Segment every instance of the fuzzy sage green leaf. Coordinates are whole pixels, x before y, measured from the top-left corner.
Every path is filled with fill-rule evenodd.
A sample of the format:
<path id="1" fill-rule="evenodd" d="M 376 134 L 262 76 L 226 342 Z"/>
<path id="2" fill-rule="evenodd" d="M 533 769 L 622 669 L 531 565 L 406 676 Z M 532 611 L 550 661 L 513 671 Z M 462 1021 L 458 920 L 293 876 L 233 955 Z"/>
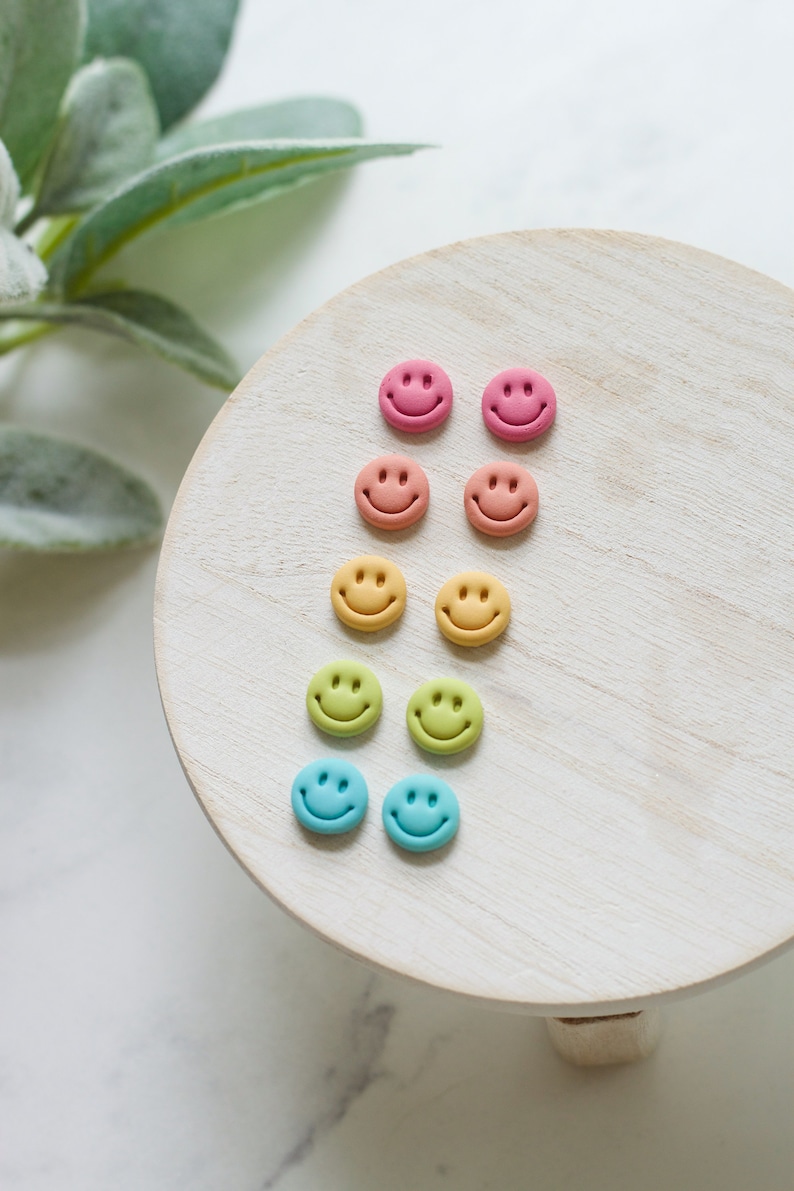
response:
<path id="1" fill-rule="evenodd" d="M 13 320 L 78 326 L 118 336 L 190 372 L 212 386 L 228 391 L 235 387 L 239 380 L 239 373 L 233 361 L 224 348 L 196 323 L 186 311 L 158 294 L 128 289 L 118 289 L 93 293 L 83 299 L 66 303 L 44 302 L 0 309 L 0 317 Z"/>
<path id="2" fill-rule="evenodd" d="M 85 58 L 122 56 L 137 59 L 148 75 L 157 104 L 162 127 L 166 130 L 195 106 L 216 79 L 225 57 L 240 0 L 88 0 L 89 18 L 85 51 Z"/>
<path id="3" fill-rule="evenodd" d="M 12 427 L 0 427 L 0 547 L 56 551 L 91 550 L 147 543 L 158 537 L 162 524 L 162 515 L 157 496 L 145 482 L 98 453 L 64 441 Z"/>
<path id="4" fill-rule="evenodd" d="M 46 281 L 46 271 L 42 263 L 29 246 L 17 237 L 8 229 L 0 227 L 0 314 L 5 303 L 27 301 L 36 296 Z"/>
<path id="5" fill-rule="evenodd" d="M 410 153 L 422 146 L 407 144 L 382 144 L 359 141 L 242 142 L 192 151 L 157 166 L 130 180 L 125 186 L 86 216 L 52 257 L 50 266 L 52 292 L 69 295 L 82 291 L 94 272 L 132 239 L 157 224 L 180 225 L 258 201 L 324 173 L 378 157 Z"/>
<path id="6" fill-rule="evenodd" d="M 46 280 L 46 271 L 41 261 L 27 244 L 16 236 L 10 229 L 19 195 L 19 183 L 10 158 L 4 144 L 0 140 L 0 307 L 9 302 L 25 302 L 36 296 Z"/>
<path id="7" fill-rule="evenodd" d="M 20 196 L 20 185 L 10 157 L 4 144 L 0 139 L 0 227 L 11 228 L 14 223 L 16 207 Z"/>
<path id="8" fill-rule="evenodd" d="M 141 171 L 152 162 L 159 133 L 158 116 L 146 75 L 136 63 L 128 59 L 95 60 L 75 74 L 64 97 L 54 140 L 46 159 L 35 205 L 36 215 L 69 214 L 85 210 L 102 200 L 125 179 Z"/>
<path id="9" fill-rule="evenodd" d="M 239 141 L 282 139 L 310 139 L 353 138 L 362 136 L 362 120 L 355 106 L 341 100 L 321 97 L 305 97 L 248 108 L 203 121 L 193 122 L 178 127 L 162 138 L 157 147 L 158 160 L 165 160 L 191 149 Z"/>
<path id="10" fill-rule="evenodd" d="M 80 57 L 84 25 L 84 0 L 3 0 L 0 4 L 0 135 L 8 148 L 21 182 L 26 186 L 51 136 L 61 98 Z"/>

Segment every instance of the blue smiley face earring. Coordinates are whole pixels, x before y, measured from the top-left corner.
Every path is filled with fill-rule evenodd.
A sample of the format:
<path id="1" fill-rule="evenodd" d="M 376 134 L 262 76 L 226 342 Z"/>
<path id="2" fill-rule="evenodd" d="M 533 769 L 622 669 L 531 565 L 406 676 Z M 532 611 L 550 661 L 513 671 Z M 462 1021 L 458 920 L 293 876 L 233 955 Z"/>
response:
<path id="1" fill-rule="evenodd" d="M 410 852 L 427 852 L 440 848 L 451 840 L 458 830 L 460 815 L 458 800 L 450 786 L 435 775 L 412 775 L 396 783 L 389 791 L 383 803 L 382 813 L 385 830 L 394 843 Z"/>
<path id="2" fill-rule="evenodd" d="M 351 830 L 359 824 L 363 818 L 368 804 L 368 791 L 365 779 L 359 770 L 349 762 L 341 759 L 321 759 L 305 766 L 294 779 L 291 796 L 293 810 L 299 822 L 310 831 L 321 834 L 341 834 Z"/>

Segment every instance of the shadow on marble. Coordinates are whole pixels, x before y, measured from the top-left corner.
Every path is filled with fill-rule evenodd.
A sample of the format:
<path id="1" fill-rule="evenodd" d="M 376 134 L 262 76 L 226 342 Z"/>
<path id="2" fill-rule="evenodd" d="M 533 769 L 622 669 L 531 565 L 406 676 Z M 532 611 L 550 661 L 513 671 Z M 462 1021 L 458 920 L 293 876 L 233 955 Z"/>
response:
<path id="1" fill-rule="evenodd" d="M 95 553 L 52 555 L 25 553 L 0 557 L 0 653 L 11 655 L 45 651 L 79 637 L 93 625 L 113 592 L 152 562 L 153 548 Z"/>

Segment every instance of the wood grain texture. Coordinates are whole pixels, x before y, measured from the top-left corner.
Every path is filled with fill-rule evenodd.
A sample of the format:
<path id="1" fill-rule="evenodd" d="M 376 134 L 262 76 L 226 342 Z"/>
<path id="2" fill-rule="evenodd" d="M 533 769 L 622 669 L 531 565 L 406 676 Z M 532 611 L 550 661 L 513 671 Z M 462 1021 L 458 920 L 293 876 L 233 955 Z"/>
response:
<path id="1" fill-rule="evenodd" d="M 183 482 L 167 531 L 158 578 L 155 625 L 158 672 L 168 722 L 186 773 L 206 813 L 235 856 L 278 903 L 317 933 L 368 963 L 505 1008 L 540 1014 L 620 1012 L 707 986 L 785 946 L 794 934 L 794 581 L 791 541 L 794 461 L 794 293 L 760 274 L 683 245 L 631 234 L 560 230 L 508 234 L 463 242 L 396 265 L 340 294 L 285 337 L 254 367 L 214 421 Z M 441 773 L 456 789 L 463 809 L 460 833 L 447 853 L 416 858 L 397 851 L 382 832 L 379 805 L 394 781 L 417 770 Z M 370 783 L 370 810 L 359 832 L 334 840 L 308 839 L 292 817 L 288 794 L 297 769 L 323 755 L 347 755 Z M 485 728 L 475 749 L 447 759 L 422 754 L 408 737 L 404 719 L 408 697 L 424 680 L 449 673 L 474 685 L 485 707 Z M 312 727 L 303 707 L 306 684 L 319 665 L 344 656 L 360 659 L 378 674 L 385 710 L 373 732 L 350 741 L 331 740 Z M 409 583 L 407 612 L 393 628 L 364 636 L 341 626 L 330 607 L 329 580 L 341 562 L 367 551 L 397 562 Z M 464 569 L 489 570 L 506 584 L 514 604 L 510 627 L 494 644 L 469 651 L 451 645 L 436 629 L 432 601 L 443 580 Z M 412 455 L 431 479 L 430 511 L 415 528 L 389 535 L 363 523 L 352 500 L 355 474 L 373 456 L 394 451 Z M 473 531 L 463 512 L 464 482 L 478 466 L 504 457 L 522 462 L 539 482 L 540 514 L 527 535 L 489 540 Z M 494 440 L 479 416 L 482 389 L 496 371 L 526 363 L 551 379 L 559 400 L 557 423 L 546 436 L 518 446 Z M 452 376 L 456 400 L 448 422 L 427 436 L 404 436 L 386 426 L 376 405 L 379 380 L 397 360 L 434 359 Z"/>

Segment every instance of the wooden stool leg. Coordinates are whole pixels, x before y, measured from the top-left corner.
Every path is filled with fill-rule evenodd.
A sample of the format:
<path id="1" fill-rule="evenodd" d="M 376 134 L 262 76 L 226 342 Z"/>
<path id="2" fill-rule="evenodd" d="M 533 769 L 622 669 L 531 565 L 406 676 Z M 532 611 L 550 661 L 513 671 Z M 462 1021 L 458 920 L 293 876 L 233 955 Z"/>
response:
<path id="1" fill-rule="evenodd" d="M 552 1044 L 561 1056 L 573 1064 L 587 1066 L 627 1063 L 648 1057 L 656 1048 L 660 1036 L 661 1016 L 658 1008 L 609 1016 L 546 1018 L 546 1024 Z"/>

